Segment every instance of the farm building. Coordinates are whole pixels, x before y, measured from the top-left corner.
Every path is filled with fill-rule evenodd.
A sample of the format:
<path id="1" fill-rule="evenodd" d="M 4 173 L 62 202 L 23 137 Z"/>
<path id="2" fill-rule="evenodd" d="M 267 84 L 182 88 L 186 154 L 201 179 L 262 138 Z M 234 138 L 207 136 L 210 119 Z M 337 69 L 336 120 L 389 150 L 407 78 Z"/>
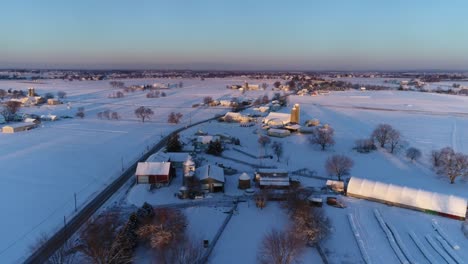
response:
<path id="1" fill-rule="evenodd" d="M 291 115 L 287 113 L 283 113 L 271 112 L 264 118 L 263 123 L 267 125 L 277 127 L 281 127 L 289 123 L 291 118 Z"/>
<path id="2" fill-rule="evenodd" d="M 456 196 L 443 194 L 417 189 L 380 182 L 352 177 L 349 182 L 347 189 L 347 195 L 352 197 L 361 198 L 392 205 L 399 206 L 405 208 L 416 210 L 460 220 L 465 220 L 467 209 L 467 201 L 464 199 Z"/>
<path id="3" fill-rule="evenodd" d="M 32 122 L 23 122 L 21 123 L 15 123 L 4 126 L 3 125 L 2 132 L 5 133 L 14 133 L 24 131 L 26 131 L 34 128 L 38 125 Z"/>
<path id="4" fill-rule="evenodd" d="M 137 184 L 169 184 L 172 179 L 174 175 L 174 169 L 171 168 L 171 162 L 139 162 L 137 165 L 136 176 Z"/>
<path id="5" fill-rule="evenodd" d="M 224 115 L 223 119 L 224 121 L 229 122 L 249 122 L 250 120 L 250 118 L 239 113 L 235 112 L 228 112 Z"/>
<path id="6" fill-rule="evenodd" d="M 261 188 L 288 188 L 290 184 L 290 178 L 288 172 L 284 170 L 274 169 L 260 169 L 256 172 L 255 176 L 255 180 L 260 187 Z"/>
<path id="7" fill-rule="evenodd" d="M 290 135 L 292 133 L 288 130 L 284 129 L 276 129 L 272 128 L 268 130 L 268 134 L 269 136 L 278 137 L 286 137 Z"/>
<path id="8" fill-rule="evenodd" d="M 241 189 L 247 189 L 251 187 L 251 180 L 250 176 L 246 173 L 244 171 L 239 177 L 238 188 Z"/>
<path id="9" fill-rule="evenodd" d="M 47 100 L 47 104 L 50 105 L 58 105 L 62 103 L 57 99 L 51 98 Z"/>
<path id="10" fill-rule="evenodd" d="M 204 165 L 206 166 L 199 167 L 195 172 L 196 177 L 199 179 L 202 189 L 207 190 L 211 192 L 215 192 L 224 191 L 224 188 L 225 178 L 223 169 L 215 165 Z"/>

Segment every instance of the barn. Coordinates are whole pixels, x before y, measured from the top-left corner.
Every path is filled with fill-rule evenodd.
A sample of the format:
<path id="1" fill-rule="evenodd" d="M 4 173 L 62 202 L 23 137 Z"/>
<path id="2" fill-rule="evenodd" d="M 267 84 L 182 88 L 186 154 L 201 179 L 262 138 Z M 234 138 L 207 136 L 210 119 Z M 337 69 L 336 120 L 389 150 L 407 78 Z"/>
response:
<path id="1" fill-rule="evenodd" d="M 140 162 L 137 164 L 136 177 L 137 184 L 169 184 L 172 179 L 174 175 L 174 169 L 171 168 L 171 162 Z"/>
<path id="2" fill-rule="evenodd" d="M 448 195 L 417 189 L 396 185 L 364 179 L 352 177 L 349 182 L 347 189 L 347 195 L 353 197 L 360 198 L 410 209 L 422 211 L 427 213 L 434 214 L 460 220 L 465 220 L 467 209 L 467 200 L 453 195 Z"/>
<path id="3" fill-rule="evenodd" d="M 224 188 L 225 178 L 223 169 L 215 165 L 204 165 L 206 166 L 199 167 L 195 172 L 196 177 L 199 179 L 202 189 L 207 190 L 211 192 L 215 192 L 224 191 Z"/>

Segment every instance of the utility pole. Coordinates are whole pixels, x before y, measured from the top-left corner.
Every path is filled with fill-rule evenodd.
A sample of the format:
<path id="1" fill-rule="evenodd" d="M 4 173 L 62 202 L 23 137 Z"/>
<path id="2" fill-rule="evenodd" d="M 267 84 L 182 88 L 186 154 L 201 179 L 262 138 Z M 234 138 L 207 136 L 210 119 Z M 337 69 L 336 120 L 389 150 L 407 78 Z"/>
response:
<path id="1" fill-rule="evenodd" d="M 75 212 L 77 212 L 77 196 L 75 192 L 74 194 L 74 198 Z"/>
<path id="2" fill-rule="evenodd" d="M 121 167 L 122 173 L 124 170 L 124 166 L 123 157 L 121 157 Z"/>

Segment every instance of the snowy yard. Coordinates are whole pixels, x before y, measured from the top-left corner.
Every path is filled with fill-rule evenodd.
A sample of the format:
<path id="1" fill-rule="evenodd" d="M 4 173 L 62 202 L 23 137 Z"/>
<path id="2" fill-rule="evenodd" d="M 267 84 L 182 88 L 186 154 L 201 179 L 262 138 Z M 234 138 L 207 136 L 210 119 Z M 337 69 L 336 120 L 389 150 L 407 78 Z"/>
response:
<path id="1" fill-rule="evenodd" d="M 365 263 L 361 255 L 349 223 L 348 215 L 352 215 L 354 219 L 365 249 L 372 263 L 398 263 L 399 261 L 386 235 L 375 216 L 374 210 L 378 210 L 386 224 L 392 227 L 401 239 L 398 246 L 409 252 L 411 258 L 418 263 L 444 263 L 442 256 L 435 251 L 426 239 L 427 234 L 435 239 L 440 234 L 434 230 L 433 221 L 436 221 L 448 238 L 461 248 L 454 251 L 454 256 L 464 259 L 468 259 L 468 241 L 461 231 L 462 222 L 424 213 L 353 198 L 340 197 L 348 207 L 344 209 L 335 208 L 325 205 L 325 210 L 332 223 L 333 229 L 332 234 L 323 244 L 324 249 L 331 263 Z M 424 249 L 431 253 L 431 261 L 427 259 L 411 237 L 410 232 L 415 234 Z M 442 243 L 436 242 L 441 248 Z"/>

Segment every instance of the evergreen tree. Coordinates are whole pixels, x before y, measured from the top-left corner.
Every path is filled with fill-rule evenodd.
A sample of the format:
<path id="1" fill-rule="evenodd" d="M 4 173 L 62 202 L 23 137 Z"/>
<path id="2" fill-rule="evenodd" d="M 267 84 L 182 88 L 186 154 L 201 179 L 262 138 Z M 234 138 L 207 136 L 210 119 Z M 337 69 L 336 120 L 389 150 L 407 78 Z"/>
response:
<path id="1" fill-rule="evenodd" d="M 211 141 L 209 144 L 208 148 L 206 152 L 207 154 L 211 154 L 216 156 L 220 156 L 222 154 L 223 150 L 221 142 L 218 140 L 214 141 Z"/>
<path id="2" fill-rule="evenodd" d="M 180 152 L 182 149 L 182 145 L 179 138 L 179 134 L 175 134 L 169 138 L 167 142 L 166 149 L 169 152 Z"/>

